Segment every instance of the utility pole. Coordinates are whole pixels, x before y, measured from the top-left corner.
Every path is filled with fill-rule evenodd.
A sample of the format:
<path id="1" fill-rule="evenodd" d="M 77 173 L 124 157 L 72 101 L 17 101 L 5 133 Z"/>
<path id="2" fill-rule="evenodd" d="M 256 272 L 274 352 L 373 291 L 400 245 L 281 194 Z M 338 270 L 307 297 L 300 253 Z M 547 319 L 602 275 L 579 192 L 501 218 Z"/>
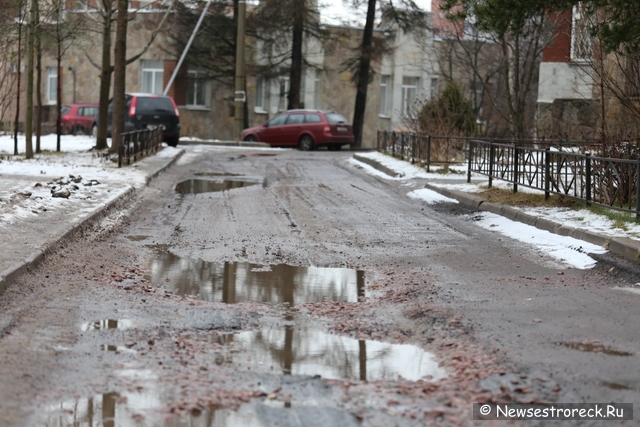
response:
<path id="1" fill-rule="evenodd" d="M 237 137 L 240 141 L 242 131 L 244 127 L 244 103 L 246 102 L 245 81 L 245 56 L 244 52 L 245 36 L 245 26 L 246 4 L 245 0 L 239 0 L 238 5 L 237 34 L 236 50 L 235 91 L 234 95 L 235 109 L 234 117 L 235 121 L 235 128 Z"/>

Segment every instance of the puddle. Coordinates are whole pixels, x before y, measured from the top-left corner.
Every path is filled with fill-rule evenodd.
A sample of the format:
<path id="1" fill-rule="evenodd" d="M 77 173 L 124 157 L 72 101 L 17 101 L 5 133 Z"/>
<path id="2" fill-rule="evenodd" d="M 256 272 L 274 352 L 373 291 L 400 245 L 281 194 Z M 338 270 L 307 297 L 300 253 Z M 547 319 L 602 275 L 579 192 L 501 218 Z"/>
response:
<path id="1" fill-rule="evenodd" d="M 132 327 L 133 323 L 131 320 L 123 319 L 118 320 L 114 319 L 106 319 L 104 320 L 99 320 L 99 321 L 83 323 L 81 326 L 81 330 L 85 331 L 92 330 L 97 330 L 120 329 L 126 329 Z"/>
<path id="2" fill-rule="evenodd" d="M 136 353 L 136 351 L 126 346 L 120 346 L 104 344 L 99 345 L 99 347 L 100 351 L 123 353 Z"/>
<path id="3" fill-rule="evenodd" d="M 132 241 L 143 241 L 149 238 L 151 236 L 143 235 L 129 235 L 124 237 Z"/>
<path id="4" fill-rule="evenodd" d="M 176 184 L 175 191 L 182 194 L 198 194 L 210 192 L 217 192 L 226 191 L 234 189 L 252 186 L 258 184 L 263 184 L 263 179 L 231 180 L 220 180 L 189 179 Z"/>
<path id="5" fill-rule="evenodd" d="M 285 374 L 318 375 L 328 379 L 373 381 L 382 380 L 394 381 L 401 377 L 407 380 L 414 381 L 430 376 L 433 381 L 446 377 L 446 371 L 438 365 L 433 355 L 416 346 L 407 344 L 392 344 L 369 340 L 357 340 L 353 338 L 325 333 L 311 329 L 294 326 L 288 326 L 281 330 L 272 329 L 221 335 L 221 343 L 240 347 L 246 352 L 247 364 L 260 366 L 266 370 L 278 369 Z M 240 352 L 232 355 L 235 363 L 242 362 Z"/>
<path id="6" fill-rule="evenodd" d="M 592 343 L 570 342 L 556 342 L 555 344 L 579 351 L 595 353 L 600 353 L 613 356 L 632 356 L 633 354 L 629 352 L 617 350 L 611 348 L 598 343 Z"/>
<path id="7" fill-rule="evenodd" d="M 200 411 L 194 411 L 189 415 L 178 417 L 168 417 L 157 412 L 162 400 L 161 393 L 129 393 L 122 395 L 115 393 L 108 393 L 87 398 L 83 398 L 52 405 L 44 409 L 41 423 L 31 425 L 35 427 L 117 427 L 121 426 L 138 427 L 259 427 L 263 425 L 259 420 L 254 407 L 250 405 L 243 405 L 236 411 L 224 408 L 210 407 Z M 291 404 L 271 404 L 267 402 L 269 406 L 290 408 Z"/>
<path id="8" fill-rule="evenodd" d="M 193 174 L 196 176 L 200 176 L 217 177 L 240 176 L 237 174 L 232 173 L 216 172 L 198 172 Z"/>
<path id="9" fill-rule="evenodd" d="M 359 297 L 365 297 L 365 272 L 343 268 L 296 267 L 283 264 L 266 266 L 240 262 L 230 263 L 216 263 L 193 259 L 181 258 L 169 252 L 155 252 L 150 264 L 151 277 L 146 278 L 155 284 L 161 284 L 178 295 L 191 295 L 206 301 L 233 303 L 245 302 L 286 303 L 293 305 L 304 303 L 330 301 L 357 302 Z"/>

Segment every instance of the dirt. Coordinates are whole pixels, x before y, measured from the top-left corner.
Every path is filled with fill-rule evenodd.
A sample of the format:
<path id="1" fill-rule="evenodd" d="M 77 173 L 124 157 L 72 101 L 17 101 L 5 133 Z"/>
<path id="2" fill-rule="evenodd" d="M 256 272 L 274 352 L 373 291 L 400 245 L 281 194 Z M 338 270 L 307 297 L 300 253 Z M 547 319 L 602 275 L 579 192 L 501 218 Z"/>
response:
<path id="1" fill-rule="evenodd" d="M 101 414 L 123 414 L 135 425 L 185 425 L 194 420 L 206 426 L 214 421 L 257 420 L 265 425 L 472 426 L 471 403 L 494 402 L 548 403 L 570 401 L 611 401 L 638 397 L 637 379 L 622 372 L 637 372 L 639 345 L 630 326 L 637 320 L 633 302 L 610 289 L 621 281 L 606 275 L 604 265 L 594 274 L 565 268 L 553 259 L 477 228 L 452 206 L 433 208 L 405 197 L 406 187 L 370 177 L 347 164 L 345 153 L 284 153 L 270 157 L 215 151 L 192 162 L 184 160 L 106 218 L 51 255 L 40 269 L 27 275 L 0 297 L 0 378 L 0 426 L 63 425 L 83 408 L 100 408 Z M 293 303 L 230 303 L 171 293 L 171 275 L 154 276 L 153 247 L 160 246 L 181 259 L 212 263 L 239 262 L 255 264 L 348 268 L 366 271 L 366 292 L 356 300 Z M 447 377 L 436 381 L 395 379 L 362 381 L 283 373 L 282 366 L 264 363 L 228 334 L 268 330 L 279 332 L 308 330 L 389 344 L 412 344 L 434 355 Z M 175 194 L 173 186 L 200 173 L 264 177 L 268 185 L 246 187 L 213 193 Z M 624 357 L 579 351 L 556 342 L 590 343 L 630 354 Z M 186 269 L 183 274 L 197 274 L 197 269 Z M 614 305 L 619 313 L 612 313 L 606 305 Z M 291 344 L 303 352 L 295 338 Z M 631 265 L 625 279 L 631 280 Z"/>

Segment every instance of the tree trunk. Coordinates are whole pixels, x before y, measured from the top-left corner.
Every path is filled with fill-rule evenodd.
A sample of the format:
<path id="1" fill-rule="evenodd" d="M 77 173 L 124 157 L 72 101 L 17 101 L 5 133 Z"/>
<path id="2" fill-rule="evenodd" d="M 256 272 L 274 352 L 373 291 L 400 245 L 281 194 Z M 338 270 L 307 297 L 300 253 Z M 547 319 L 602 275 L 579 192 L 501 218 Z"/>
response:
<path id="1" fill-rule="evenodd" d="M 376 0 L 368 0 L 368 4 L 367 17 L 363 35 L 359 71 L 357 83 L 357 90 L 353 121 L 354 146 L 359 148 L 362 144 L 362 136 L 364 124 L 364 118 L 366 106 L 367 91 L 369 82 L 371 55 L 371 50 L 373 38 L 373 29 L 375 16 Z"/>
<path id="2" fill-rule="evenodd" d="M 41 31 L 38 29 L 36 33 L 36 50 L 37 54 L 36 63 L 36 97 L 37 107 L 36 130 L 36 153 L 41 153 L 41 148 L 42 120 L 43 119 L 42 106 L 43 106 L 42 99 L 42 92 L 41 88 L 42 84 L 42 42 Z M 37 20 L 39 23 L 39 16 Z"/>
<path id="3" fill-rule="evenodd" d="M 59 152 L 61 151 L 61 87 L 61 59 L 62 61 L 61 43 L 58 39 L 57 48 L 57 56 L 56 61 L 57 69 L 56 90 L 56 151 Z"/>
<path id="4" fill-rule="evenodd" d="M 38 5 L 36 0 L 31 0 L 30 5 L 30 14 L 28 30 L 27 47 L 27 67 L 26 108 L 25 131 L 25 155 L 28 160 L 34 157 L 32 142 L 33 116 L 33 88 L 34 84 L 33 80 L 34 62 L 34 45 L 36 21 L 36 10 Z"/>
<path id="5" fill-rule="evenodd" d="M 302 72 L 302 56 L 304 21 L 304 12 L 306 0 L 293 0 L 294 13 L 293 16 L 294 20 L 292 34 L 292 54 L 289 81 L 289 89 L 287 109 L 296 109 L 300 108 L 300 95 Z"/>
<path id="6" fill-rule="evenodd" d="M 20 103 L 21 89 L 21 62 L 22 22 L 22 5 L 21 0 L 18 0 L 18 4 L 20 12 L 19 14 L 18 33 L 18 47 L 17 70 L 17 88 L 16 105 L 16 109 L 14 129 L 14 155 L 18 155 L 18 139 L 17 139 L 19 124 Z"/>
<path id="7" fill-rule="evenodd" d="M 118 0 L 117 5 L 116 32 L 114 56 L 114 82 L 113 105 L 112 130 L 112 144 L 110 150 L 112 152 L 117 152 L 119 145 L 119 139 L 124 130 L 125 100 L 126 66 L 126 46 L 128 15 L 128 0 Z"/>
<path id="8" fill-rule="evenodd" d="M 109 94 L 111 83 L 111 32 L 112 0 L 104 0 L 102 3 L 104 7 L 103 15 L 102 52 L 100 80 L 98 120 L 98 125 L 95 149 L 100 150 L 108 148 L 107 141 L 108 112 Z"/>

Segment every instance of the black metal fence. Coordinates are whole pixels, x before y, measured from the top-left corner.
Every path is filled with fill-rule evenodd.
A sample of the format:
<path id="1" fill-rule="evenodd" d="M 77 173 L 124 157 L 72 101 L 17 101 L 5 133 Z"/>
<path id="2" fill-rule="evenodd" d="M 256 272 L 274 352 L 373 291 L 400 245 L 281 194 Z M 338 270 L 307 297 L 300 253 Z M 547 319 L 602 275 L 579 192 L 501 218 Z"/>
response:
<path id="1" fill-rule="evenodd" d="M 118 166 L 121 167 L 124 161 L 128 166 L 132 161 L 134 162 L 151 152 L 156 151 L 162 142 L 163 134 L 163 130 L 161 126 L 155 128 L 129 132 L 121 134 L 118 150 Z"/>
<path id="2" fill-rule="evenodd" d="M 452 138 L 390 132 L 378 132 L 377 150 L 413 162 L 423 162 L 428 172 L 432 164 L 467 164 L 467 182 L 471 182 L 471 174 L 475 173 L 488 176 L 490 188 L 494 178 L 511 183 L 515 193 L 520 186 L 544 191 L 546 199 L 553 194 L 585 201 L 588 205 L 593 204 L 620 210 L 635 212 L 636 218 L 640 216 L 640 160 L 603 157 L 590 154 L 595 148 L 593 144 L 568 146 L 566 142 L 541 141 L 501 142 L 464 138 Z"/>

